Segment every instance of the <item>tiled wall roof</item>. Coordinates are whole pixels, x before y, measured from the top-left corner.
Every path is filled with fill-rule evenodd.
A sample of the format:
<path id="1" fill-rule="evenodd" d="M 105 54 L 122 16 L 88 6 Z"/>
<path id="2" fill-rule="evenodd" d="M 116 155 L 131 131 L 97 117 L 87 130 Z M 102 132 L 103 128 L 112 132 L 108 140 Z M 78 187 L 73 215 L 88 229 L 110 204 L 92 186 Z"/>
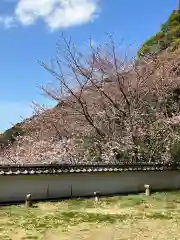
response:
<path id="1" fill-rule="evenodd" d="M 109 165 L 105 164 L 93 165 L 67 165 L 69 164 L 64 165 L 52 164 L 46 165 L 48 164 L 34 165 L 0 165 L 0 175 L 34 175 L 45 174 L 43 175 L 52 174 L 60 174 L 67 173 L 65 174 L 78 173 L 85 173 L 106 172 L 117 172 L 138 171 L 165 171 L 176 170 L 180 170 L 180 163 L 176 164 L 169 164 L 159 163 L 155 164 L 151 163 L 147 164 L 148 163 L 140 163 L 138 164 L 127 164 Z"/>

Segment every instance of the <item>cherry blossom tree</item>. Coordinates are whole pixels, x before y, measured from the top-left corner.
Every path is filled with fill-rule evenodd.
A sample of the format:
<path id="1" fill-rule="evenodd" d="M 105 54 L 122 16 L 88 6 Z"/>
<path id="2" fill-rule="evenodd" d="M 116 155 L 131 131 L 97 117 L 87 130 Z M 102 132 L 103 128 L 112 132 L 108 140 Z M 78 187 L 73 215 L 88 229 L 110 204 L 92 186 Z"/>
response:
<path id="1" fill-rule="evenodd" d="M 10 162 L 26 163 L 37 162 L 80 163 L 98 163 L 102 162 L 111 163 L 118 163 L 157 162 L 170 162 L 174 161 L 171 151 L 173 147 L 179 140 L 179 109 L 180 83 L 178 75 L 178 60 L 174 61 L 175 56 L 171 56 L 166 54 L 159 56 L 154 55 L 144 58 L 139 61 L 135 60 L 127 61 L 121 59 L 118 50 L 118 46 L 110 35 L 108 43 L 100 46 L 95 46 L 90 43 L 90 54 L 86 56 L 79 52 L 73 43 L 62 35 L 63 45 L 57 45 L 57 55 L 50 65 L 40 62 L 40 65 L 50 73 L 56 80 L 46 86 L 41 87 L 44 94 L 56 102 L 56 106 L 51 109 L 45 109 L 37 104 L 35 106 L 35 115 L 30 119 L 25 121 L 23 125 L 26 135 L 19 138 L 14 145 L 2 150 L 4 156 L 8 156 Z"/>

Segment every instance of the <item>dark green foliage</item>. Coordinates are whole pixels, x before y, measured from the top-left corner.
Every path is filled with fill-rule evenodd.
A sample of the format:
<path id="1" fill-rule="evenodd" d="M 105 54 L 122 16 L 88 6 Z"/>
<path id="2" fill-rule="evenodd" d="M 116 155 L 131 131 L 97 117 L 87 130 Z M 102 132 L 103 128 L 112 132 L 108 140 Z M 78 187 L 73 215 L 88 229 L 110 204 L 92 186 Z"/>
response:
<path id="1" fill-rule="evenodd" d="M 2 134 L 0 136 L 0 146 L 5 146 L 9 144 L 10 143 L 12 143 L 17 140 L 15 139 L 19 136 L 23 135 L 24 131 L 21 129 L 21 125 L 19 124 L 14 125 L 12 128 L 11 128 L 7 130 Z"/>
<path id="2" fill-rule="evenodd" d="M 176 90 L 175 88 L 171 94 L 170 92 L 168 97 L 167 95 L 167 97 L 161 104 L 162 109 L 166 109 L 165 115 L 166 114 L 168 115 L 168 117 L 172 117 L 173 115 L 175 116 L 180 114 L 180 90 L 178 87 Z"/>
<path id="3" fill-rule="evenodd" d="M 161 33 L 165 33 L 169 31 L 170 27 L 169 29 L 169 23 L 167 20 L 165 23 L 160 26 L 161 32 Z"/>
<path id="4" fill-rule="evenodd" d="M 179 162 L 180 154 L 180 140 L 178 141 L 176 141 L 176 142 L 172 147 L 170 151 L 171 153 L 173 163 L 174 162 Z"/>
<path id="5" fill-rule="evenodd" d="M 175 51 L 180 45 L 180 11 L 173 11 L 169 18 L 165 23 L 160 26 L 160 30 L 158 33 L 146 40 L 137 53 L 138 57 L 151 53 L 158 53 L 164 50 Z"/>

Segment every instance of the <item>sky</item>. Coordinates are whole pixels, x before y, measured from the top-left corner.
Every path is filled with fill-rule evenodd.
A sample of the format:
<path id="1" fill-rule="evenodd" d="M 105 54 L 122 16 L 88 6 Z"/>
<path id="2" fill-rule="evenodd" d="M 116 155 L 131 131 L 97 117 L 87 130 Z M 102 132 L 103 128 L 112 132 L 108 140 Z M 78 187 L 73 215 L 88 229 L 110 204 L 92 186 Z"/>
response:
<path id="1" fill-rule="evenodd" d="M 153 0 L 149 1 L 139 0 L 51 0 L 0 0 L 0 115 L 0 132 L 2 132 L 21 120 L 23 118 L 29 117 L 32 113 L 31 103 L 34 101 L 47 105 L 51 104 L 50 100 L 42 96 L 40 88 L 37 86 L 45 85 L 53 79 L 38 63 L 38 61 L 49 63 L 56 53 L 56 45 L 60 38 L 63 32 L 66 36 L 71 37 L 78 48 L 85 52 L 87 51 L 88 39 L 91 37 L 95 43 L 102 44 L 105 40 L 105 33 L 112 34 L 117 42 L 123 39 L 123 46 L 126 47 L 133 43 L 129 54 L 133 55 L 141 44 L 149 37 L 158 31 L 160 26 L 167 18 L 172 11 L 177 8 L 178 0 Z"/>

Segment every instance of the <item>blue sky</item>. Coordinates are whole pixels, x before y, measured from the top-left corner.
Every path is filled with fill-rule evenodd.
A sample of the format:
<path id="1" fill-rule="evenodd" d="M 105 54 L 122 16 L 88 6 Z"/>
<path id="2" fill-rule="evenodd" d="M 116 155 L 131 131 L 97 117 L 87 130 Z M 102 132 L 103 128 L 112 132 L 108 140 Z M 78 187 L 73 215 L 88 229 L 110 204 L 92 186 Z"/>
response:
<path id="1" fill-rule="evenodd" d="M 120 40 L 124 37 L 124 45 L 134 42 L 136 43 L 131 47 L 134 54 L 139 45 L 158 30 L 160 25 L 165 21 L 172 10 L 177 8 L 177 0 L 153 0 L 149 1 L 139 0 L 134 1 L 132 0 L 71 0 L 0 0 L 0 59 L 1 63 L 0 80 L 0 132 L 10 127 L 12 122 L 14 124 L 21 120 L 20 116 L 26 117 L 30 115 L 32 110 L 30 106 L 32 100 L 42 103 L 48 104 L 49 100 L 43 98 L 37 85 L 44 85 L 52 79 L 43 68 L 38 65 L 37 60 L 41 60 L 48 63 L 55 54 L 56 44 L 59 39 L 62 32 L 67 36 L 71 36 L 73 40 L 82 50 L 86 51 L 87 40 L 91 36 L 94 41 L 98 43 L 103 43 L 105 36 L 104 32 L 113 33 L 116 41 Z"/>

